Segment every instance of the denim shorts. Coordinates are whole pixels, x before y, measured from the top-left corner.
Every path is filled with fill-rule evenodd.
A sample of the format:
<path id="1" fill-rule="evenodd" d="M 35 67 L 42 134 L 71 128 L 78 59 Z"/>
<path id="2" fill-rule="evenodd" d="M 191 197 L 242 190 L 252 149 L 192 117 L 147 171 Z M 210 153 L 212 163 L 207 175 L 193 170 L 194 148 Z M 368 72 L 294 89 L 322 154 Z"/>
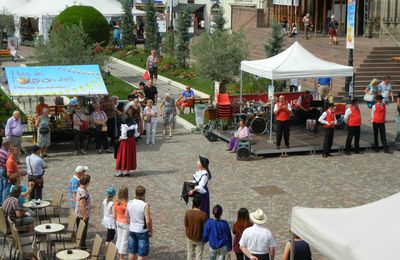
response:
<path id="1" fill-rule="evenodd" d="M 130 254 L 141 256 L 141 257 L 148 256 L 149 252 L 149 239 L 148 232 L 141 233 L 131 232 L 130 232 L 128 249 Z"/>

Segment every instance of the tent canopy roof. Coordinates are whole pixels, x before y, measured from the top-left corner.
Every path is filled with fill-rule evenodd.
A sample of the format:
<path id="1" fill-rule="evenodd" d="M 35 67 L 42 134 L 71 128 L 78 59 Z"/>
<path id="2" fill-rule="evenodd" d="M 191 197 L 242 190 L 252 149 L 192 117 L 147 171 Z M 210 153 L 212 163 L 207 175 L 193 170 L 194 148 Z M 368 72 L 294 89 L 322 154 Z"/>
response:
<path id="1" fill-rule="evenodd" d="M 327 209 L 321 208 L 306 208 L 296 207 L 292 209 L 291 230 L 306 241 L 329 259 L 353 260 L 394 259 L 398 258 L 398 236 L 400 233 L 400 225 L 398 220 L 400 200 L 400 193 L 396 194 L 375 202 L 352 208 Z"/>
<path id="2" fill-rule="evenodd" d="M 51 1 L 45 0 L 32 0 L 32 1 L 20 6 L 19 8 L 14 8 L 11 12 L 17 16 L 26 17 L 56 16 L 66 8 L 70 6 L 77 5 L 81 5 L 92 6 L 105 16 L 119 16 L 124 14 L 121 5 L 118 1 L 112 0 L 78 0 L 80 1 L 70 0 Z M 131 14 L 138 16 L 142 16 L 146 13 L 144 11 L 133 9 Z"/>
<path id="3" fill-rule="evenodd" d="M 337 76 L 342 77 L 353 75 L 353 67 L 341 65 L 319 59 L 304 48 L 296 41 L 294 44 L 284 51 L 272 57 L 266 59 L 247 61 L 241 61 L 241 70 L 261 77 L 277 80 L 295 78 L 327 77 L 333 77 Z"/>

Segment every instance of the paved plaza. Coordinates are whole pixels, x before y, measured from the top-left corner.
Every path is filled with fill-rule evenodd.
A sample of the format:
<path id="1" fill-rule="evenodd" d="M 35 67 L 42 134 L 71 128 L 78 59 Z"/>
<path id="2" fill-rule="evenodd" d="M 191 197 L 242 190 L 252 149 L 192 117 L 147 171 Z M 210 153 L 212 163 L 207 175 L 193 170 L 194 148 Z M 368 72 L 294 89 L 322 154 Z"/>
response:
<path id="1" fill-rule="evenodd" d="M 151 239 L 151 250 L 150 259 L 185 259 L 185 240 L 183 218 L 187 206 L 179 198 L 182 182 L 191 178 L 199 154 L 210 159 L 210 167 L 213 177 L 209 184 L 212 205 L 219 204 L 224 208 L 223 218 L 232 223 L 236 218 L 236 212 L 241 207 L 246 207 L 251 211 L 261 207 L 269 217 L 267 225 L 272 231 L 277 241 L 277 256 L 281 256 L 285 243 L 289 238 L 289 223 L 291 208 L 295 206 L 316 207 L 350 207 L 377 200 L 399 191 L 400 183 L 398 165 L 400 153 L 396 152 L 392 155 L 370 152 L 360 155 L 345 156 L 337 153 L 331 159 L 324 159 L 320 155 L 300 156 L 292 156 L 284 158 L 257 158 L 251 161 L 237 161 L 234 155 L 225 151 L 226 142 L 209 143 L 202 135 L 190 134 L 184 129 L 179 127 L 172 138 L 162 136 L 159 128 L 155 145 L 146 145 L 142 142 L 138 144 L 138 171 L 130 177 L 121 178 L 113 177 L 115 161 L 111 154 L 96 154 L 93 148 L 87 156 L 72 156 L 72 147 L 65 144 L 54 145 L 51 149 L 50 158 L 46 159 L 49 165 L 45 178 L 44 198 L 49 198 L 52 192 L 59 190 L 65 193 L 64 206 L 68 205 L 67 187 L 75 166 L 83 164 L 89 166 L 88 174 L 92 175 L 92 181 L 89 187 L 92 199 L 92 214 L 89 230 L 91 240 L 96 232 L 105 235 L 105 229 L 101 226 L 103 192 L 109 184 L 117 188 L 123 184 L 130 188 L 130 198 L 133 198 L 134 189 L 138 184 L 147 188 L 146 200 L 150 203 L 154 227 L 154 235 Z M 208 257 L 208 246 L 205 253 Z"/>

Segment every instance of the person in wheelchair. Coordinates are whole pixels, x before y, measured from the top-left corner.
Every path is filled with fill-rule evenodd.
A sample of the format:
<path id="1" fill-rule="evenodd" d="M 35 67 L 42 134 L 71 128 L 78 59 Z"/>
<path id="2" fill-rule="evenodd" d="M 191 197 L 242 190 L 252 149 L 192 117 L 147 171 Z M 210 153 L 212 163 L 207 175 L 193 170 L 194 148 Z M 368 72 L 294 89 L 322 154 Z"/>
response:
<path id="1" fill-rule="evenodd" d="M 231 138 L 228 146 L 227 151 L 234 153 L 236 152 L 237 145 L 239 140 L 241 139 L 248 138 L 250 135 L 249 129 L 245 124 L 245 122 L 242 118 L 239 122 L 239 127 L 238 129 Z"/>

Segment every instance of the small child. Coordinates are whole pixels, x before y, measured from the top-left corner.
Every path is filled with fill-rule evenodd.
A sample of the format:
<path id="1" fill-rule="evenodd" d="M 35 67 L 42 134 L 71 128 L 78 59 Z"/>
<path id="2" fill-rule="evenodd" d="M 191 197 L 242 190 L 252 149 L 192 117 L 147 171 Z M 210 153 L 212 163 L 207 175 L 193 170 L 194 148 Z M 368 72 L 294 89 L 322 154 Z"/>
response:
<path id="1" fill-rule="evenodd" d="M 118 260 L 124 260 L 126 255 L 128 254 L 129 229 L 130 225 L 126 215 L 126 210 L 128 199 L 128 188 L 124 186 L 121 186 L 118 191 L 118 197 L 115 203 L 113 210 L 116 221 L 117 229 L 117 240 L 116 245 L 118 253 Z"/>
<path id="2" fill-rule="evenodd" d="M 116 224 L 114 215 L 112 210 L 114 206 L 114 198 L 116 194 L 116 189 L 111 186 L 110 186 L 106 189 L 105 193 L 106 197 L 103 202 L 103 211 L 104 213 L 103 220 L 102 224 L 107 228 L 106 243 L 105 242 L 106 247 L 107 247 L 109 243 L 113 241 L 115 236 L 116 230 Z"/>
<path id="3" fill-rule="evenodd" d="M 298 33 L 297 27 L 295 23 L 292 23 L 292 28 L 288 36 L 289 37 L 295 37 Z"/>

